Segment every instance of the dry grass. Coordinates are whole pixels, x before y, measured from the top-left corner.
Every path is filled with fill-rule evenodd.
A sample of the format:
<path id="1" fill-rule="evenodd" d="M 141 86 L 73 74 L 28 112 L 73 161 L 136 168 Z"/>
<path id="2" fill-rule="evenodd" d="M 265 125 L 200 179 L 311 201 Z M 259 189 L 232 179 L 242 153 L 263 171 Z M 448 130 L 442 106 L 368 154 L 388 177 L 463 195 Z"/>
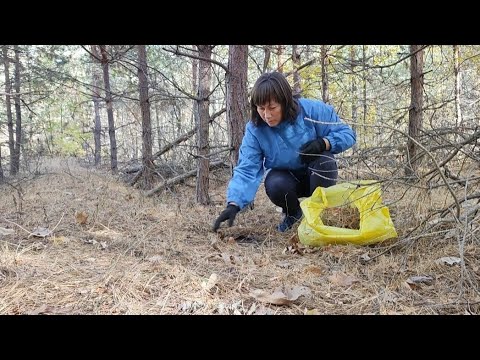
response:
<path id="1" fill-rule="evenodd" d="M 321 216 L 323 224 L 327 226 L 338 227 L 349 229 L 360 229 L 360 213 L 356 207 L 346 206 L 336 207 L 326 208 L 323 212 Z"/>
<path id="2" fill-rule="evenodd" d="M 47 171 L 36 177 L 0 187 L 0 228 L 15 229 L 14 234 L 0 235 L 0 314 L 362 314 L 454 314 L 479 313 L 480 296 L 478 292 L 480 250 L 478 246 L 478 218 L 466 229 L 445 226 L 421 233 L 416 237 L 409 233 L 435 208 L 445 203 L 447 196 L 444 190 L 435 193 L 412 189 L 401 199 L 402 186 L 385 188 L 384 198 L 386 202 L 398 200 L 389 207 L 400 238 L 373 246 L 330 246 L 323 248 L 307 248 L 296 243 L 295 231 L 281 234 L 274 229 L 282 217 L 266 197 L 263 187 L 258 192 L 254 210 L 240 213 L 233 228 L 222 228 L 218 234 L 211 232 L 211 224 L 222 209 L 228 173 L 212 173 L 211 196 L 215 205 L 201 206 L 195 203 L 195 189 L 191 182 L 166 191 L 154 198 L 145 198 L 140 191 L 127 186 L 104 171 L 83 168 L 72 162 L 50 162 Z M 302 285 L 311 291 L 285 305 L 276 305 L 258 300 L 250 293 L 258 288 L 272 295 L 277 288 L 284 289 Z M 445 256 L 463 257 L 463 264 L 449 266 L 436 261 Z M 407 283 L 414 276 L 431 277 L 429 282 Z M 48 229 L 41 237 L 32 234 L 37 227 Z"/>

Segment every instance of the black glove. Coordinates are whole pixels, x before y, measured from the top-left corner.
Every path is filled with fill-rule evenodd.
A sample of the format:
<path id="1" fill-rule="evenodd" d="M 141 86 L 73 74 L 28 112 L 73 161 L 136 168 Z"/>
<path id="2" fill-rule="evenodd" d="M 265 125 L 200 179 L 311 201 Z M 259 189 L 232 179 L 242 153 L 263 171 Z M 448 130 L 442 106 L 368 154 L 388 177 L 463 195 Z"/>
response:
<path id="1" fill-rule="evenodd" d="M 301 163 L 306 164 L 307 164 L 316 159 L 318 159 L 318 156 L 311 155 L 314 154 L 320 154 L 324 151 L 326 150 L 326 146 L 325 142 L 323 138 L 319 139 L 312 140 L 304 144 L 300 147 L 300 152 L 304 154 L 300 154 L 300 159 Z"/>
<path id="2" fill-rule="evenodd" d="M 235 218 L 240 209 L 237 205 L 229 204 L 226 208 L 219 216 L 216 220 L 213 227 L 213 231 L 217 231 L 220 226 L 221 223 L 228 219 L 229 220 L 228 225 L 228 226 L 232 226 Z"/>

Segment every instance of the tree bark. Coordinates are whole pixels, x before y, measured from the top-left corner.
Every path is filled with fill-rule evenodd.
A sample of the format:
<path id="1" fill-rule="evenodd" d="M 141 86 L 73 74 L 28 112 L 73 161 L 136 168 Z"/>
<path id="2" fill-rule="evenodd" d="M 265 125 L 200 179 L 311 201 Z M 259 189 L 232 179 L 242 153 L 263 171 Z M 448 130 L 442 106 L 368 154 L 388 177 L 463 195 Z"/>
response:
<path id="1" fill-rule="evenodd" d="M 100 107 L 101 95 L 100 97 L 101 79 L 101 75 L 98 66 L 100 57 L 98 49 L 96 45 L 91 45 L 91 52 L 97 58 L 93 58 L 92 68 L 92 72 L 93 92 L 92 99 L 94 106 L 94 127 L 93 131 L 94 139 L 94 162 L 95 166 L 100 165 L 101 161 L 101 128 Z"/>
<path id="2" fill-rule="evenodd" d="M 298 70 L 297 70 L 300 65 L 300 54 L 297 45 L 292 45 L 292 51 L 293 73 L 293 94 L 300 94 L 301 90 L 301 79 Z"/>
<path id="3" fill-rule="evenodd" d="M 419 45 L 411 45 L 410 48 L 411 58 L 410 66 L 411 80 L 411 102 L 409 110 L 409 135 L 412 139 L 408 138 L 407 147 L 407 158 L 410 164 L 405 169 L 406 176 L 410 177 L 415 175 L 421 160 L 416 158 L 418 147 L 412 140 L 413 139 L 418 140 L 423 126 L 423 68 L 424 60 L 423 58 L 424 50 L 417 51 L 423 46 Z"/>
<path id="4" fill-rule="evenodd" d="M 270 60 L 271 54 L 271 49 L 269 45 L 265 45 L 263 49 L 264 49 L 264 59 L 263 63 L 262 74 L 266 72 L 269 67 Z"/>
<path id="5" fill-rule="evenodd" d="M 327 61 L 327 52 L 326 45 L 321 45 L 321 67 L 322 89 L 322 98 L 323 102 L 328 103 L 329 101 L 328 84 Z"/>
<path id="6" fill-rule="evenodd" d="M 197 168 L 196 201 L 204 206 L 210 203 L 209 195 L 209 158 L 205 156 L 209 154 L 209 104 L 211 73 L 211 69 L 209 59 L 211 59 L 213 46 L 209 45 L 198 45 L 199 57 L 206 60 L 199 60 L 198 83 L 198 87 L 196 104 L 197 146 L 198 151 Z"/>
<path id="7" fill-rule="evenodd" d="M 154 167 L 152 153 L 152 129 L 151 122 L 150 105 L 148 91 L 147 64 L 146 49 L 146 45 L 138 45 L 137 47 L 139 67 L 138 68 L 139 88 L 140 104 L 142 119 L 142 153 L 143 175 L 143 188 L 150 189 L 153 183 Z"/>
<path id="8" fill-rule="evenodd" d="M 283 73 L 283 47 L 282 45 L 278 45 L 277 50 L 277 70 L 278 72 Z"/>
<path id="9" fill-rule="evenodd" d="M 454 44 L 453 49 L 454 64 L 455 84 L 455 108 L 456 112 L 455 123 L 455 128 L 458 129 L 458 125 L 462 123 L 462 114 L 460 104 L 461 82 L 461 75 L 459 65 L 459 46 Z M 455 135 L 455 140 L 457 140 L 457 135 Z"/>
<path id="10" fill-rule="evenodd" d="M 17 174 L 20 168 L 20 155 L 22 140 L 22 118 L 20 102 L 21 84 L 21 68 L 19 56 L 19 50 L 18 45 L 14 45 L 15 63 L 14 81 L 15 90 L 16 96 L 15 94 L 14 100 L 16 117 L 15 138 L 15 142 L 14 155 L 13 162 L 14 162 L 12 174 Z"/>
<path id="11" fill-rule="evenodd" d="M 100 45 L 100 49 L 102 62 L 103 73 L 105 92 L 105 99 L 107 110 L 108 123 L 109 127 L 110 151 L 111 169 L 114 174 L 118 173 L 117 156 L 117 151 L 116 136 L 114 119 L 113 110 L 113 103 L 110 85 L 109 70 L 109 61 L 106 49 L 106 45 Z"/>
<path id="12" fill-rule="evenodd" d="M 245 126 L 248 116 L 247 80 L 248 62 L 248 45 L 229 45 L 229 54 L 227 80 L 227 99 L 226 103 L 227 109 L 227 118 L 230 147 L 233 148 L 230 153 L 230 158 L 231 172 L 233 175 L 233 169 L 236 165 L 238 161 L 238 153 L 243 138 Z"/>
<path id="13" fill-rule="evenodd" d="M 5 94 L 7 121 L 8 133 L 9 141 L 8 141 L 10 156 L 10 174 L 14 174 L 14 164 L 15 142 L 14 135 L 13 118 L 11 108 L 11 85 L 9 71 L 9 67 L 8 50 L 6 45 L 2 45 L 2 50 L 4 66 L 5 88 Z"/>
<path id="14" fill-rule="evenodd" d="M 0 147 L 0 184 L 3 183 L 4 179 L 4 174 L 2 165 L 2 161 L 1 146 Z M 1 122 L 0 124 L 1 126 Z"/>
<path id="15" fill-rule="evenodd" d="M 357 133 L 357 125 L 358 118 L 357 111 L 358 107 L 357 100 L 358 98 L 357 93 L 357 89 L 355 69 L 356 60 L 355 55 L 355 46 L 351 44 L 350 49 L 350 55 L 351 73 L 352 71 L 351 78 L 351 85 L 352 103 L 351 107 L 352 125 L 352 129 Z M 357 143 L 355 143 L 352 148 L 354 154 L 357 149 Z"/>
<path id="16" fill-rule="evenodd" d="M 366 124 L 367 116 L 367 109 L 368 111 L 367 104 L 367 75 L 366 71 L 367 63 L 366 55 L 367 47 L 366 45 L 362 45 L 362 58 L 363 72 L 362 76 L 363 88 L 363 92 L 362 96 L 363 102 L 363 124 L 367 125 Z M 363 135 L 362 137 L 364 142 L 365 148 L 367 145 L 367 138 L 366 140 L 367 134 L 366 127 L 364 126 L 362 130 L 363 130 Z"/>

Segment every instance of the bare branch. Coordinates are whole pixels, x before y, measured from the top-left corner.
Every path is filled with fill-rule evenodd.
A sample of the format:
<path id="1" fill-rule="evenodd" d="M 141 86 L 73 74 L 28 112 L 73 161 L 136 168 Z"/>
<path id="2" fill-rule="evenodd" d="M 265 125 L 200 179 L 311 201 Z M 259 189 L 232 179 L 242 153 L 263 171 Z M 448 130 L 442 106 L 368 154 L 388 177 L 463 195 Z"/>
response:
<path id="1" fill-rule="evenodd" d="M 178 47 L 176 50 L 172 50 L 165 48 L 161 48 L 164 50 L 168 52 L 172 53 L 176 55 L 183 56 L 208 62 L 215 64 L 219 66 L 223 69 L 228 73 L 228 67 L 223 64 L 217 61 L 212 59 L 208 59 L 201 57 L 182 52 L 178 51 Z"/>

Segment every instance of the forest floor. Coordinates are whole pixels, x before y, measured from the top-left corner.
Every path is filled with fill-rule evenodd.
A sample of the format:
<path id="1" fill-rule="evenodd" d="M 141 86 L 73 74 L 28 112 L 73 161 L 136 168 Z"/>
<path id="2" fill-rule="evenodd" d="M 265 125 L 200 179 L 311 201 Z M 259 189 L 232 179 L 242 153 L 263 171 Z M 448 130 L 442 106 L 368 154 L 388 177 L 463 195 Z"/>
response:
<path id="1" fill-rule="evenodd" d="M 406 239 L 407 235 L 435 203 L 444 201 L 440 191 L 436 196 L 412 189 L 406 196 L 401 186 L 384 189 L 384 202 L 388 203 L 399 238 L 368 246 L 338 245 L 311 247 L 297 243 L 295 229 L 283 234 L 275 230 L 282 216 L 266 196 L 262 185 L 257 194 L 254 209 L 239 213 L 234 226 L 215 233 L 211 230 L 213 221 L 224 208 L 225 191 L 229 178 L 228 170 L 212 171 L 210 184 L 211 206 L 196 205 L 194 179 L 148 198 L 105 169 L 94 169 L 81 166 L 74 160 L 57 159 L 45 162 L 38 173 L 0 185 L 0 314 L 479 314 L 480 248 L 477 241 L 463 241 L 457 229 L 444 227 L 438 231 Z"/>

